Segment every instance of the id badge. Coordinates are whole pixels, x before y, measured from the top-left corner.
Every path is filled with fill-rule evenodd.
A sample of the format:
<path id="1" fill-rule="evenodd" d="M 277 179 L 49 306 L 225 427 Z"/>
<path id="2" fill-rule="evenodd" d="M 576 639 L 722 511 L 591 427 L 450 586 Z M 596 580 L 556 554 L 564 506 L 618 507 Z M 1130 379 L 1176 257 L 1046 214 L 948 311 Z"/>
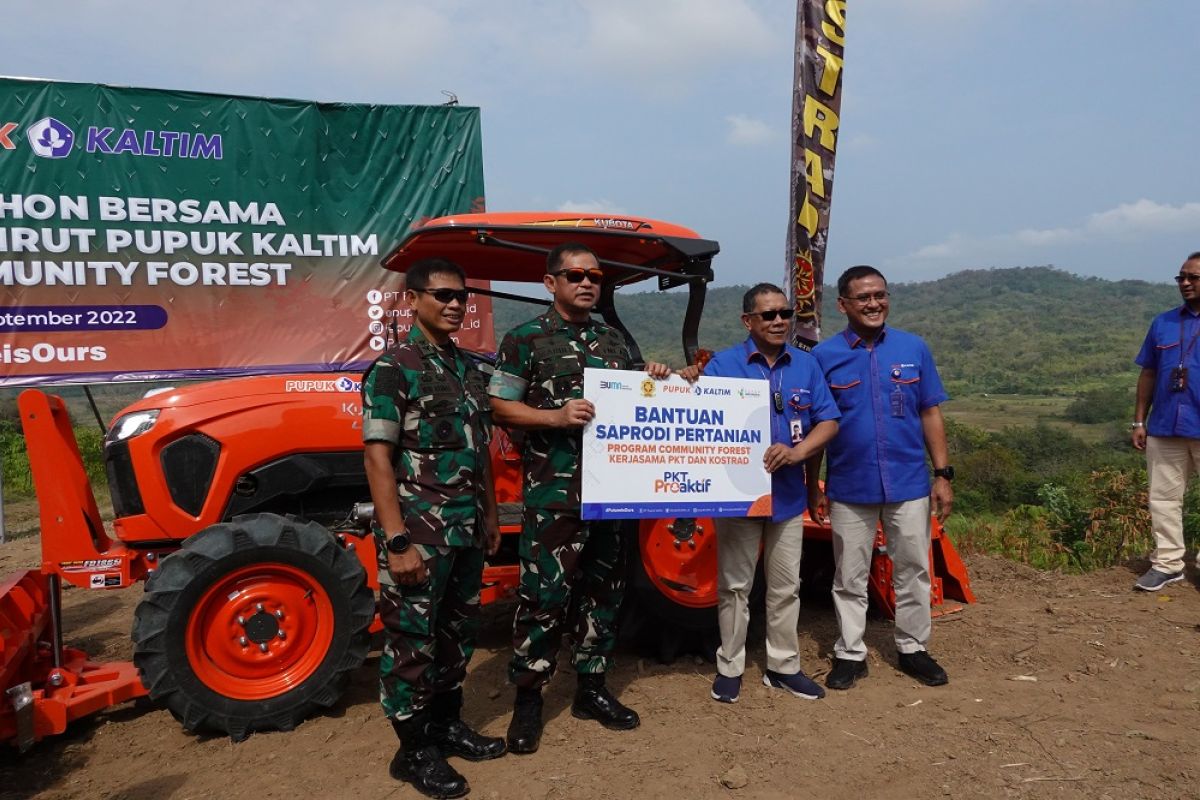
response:
<path id="1" fill-rule="evenodd" d="M 793 445 L 799 444 L 803 441 L 804 437 L 802 421 L 799 419 L 792 419 L 789 423 L 791 441 Z"/>
<path id="2" fill-rule="evenodd" d="M 897 386 L 891 391 L 890 398 L 891 412 L 893 417 L 901 418 L 905 416 L 905 411 L 904 394 L 901 387 Z"/>

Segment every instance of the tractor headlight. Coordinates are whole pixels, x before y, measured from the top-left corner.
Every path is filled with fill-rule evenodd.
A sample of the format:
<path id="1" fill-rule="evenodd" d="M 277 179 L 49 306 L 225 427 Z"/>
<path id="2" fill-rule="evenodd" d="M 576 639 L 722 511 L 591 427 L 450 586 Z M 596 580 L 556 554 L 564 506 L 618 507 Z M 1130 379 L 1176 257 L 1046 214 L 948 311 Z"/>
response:
<path id="1" fill-rule="evenodd" d="M 155 422 L 160 412 L 157 408 L 152 410 L 140 411 L 124 415 L 115 422 L 106 434 L 106 443 L 118 442 L 126 440 L 142 434 L 149 430 Z"/>

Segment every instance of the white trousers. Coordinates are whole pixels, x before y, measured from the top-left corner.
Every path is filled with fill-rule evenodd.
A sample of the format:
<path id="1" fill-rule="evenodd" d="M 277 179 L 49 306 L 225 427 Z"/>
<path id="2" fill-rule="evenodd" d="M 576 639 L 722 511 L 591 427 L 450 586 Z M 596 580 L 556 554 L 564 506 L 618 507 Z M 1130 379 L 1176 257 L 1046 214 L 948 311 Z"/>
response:
<path id="1" fill-rule="evenodd" d="M 1184 567 L 1185 544 L 1183 522 L 1183 501 L 1188 479 L 1200 465 L 1200 440 L 1177 437 L 1146 437 L 1146 452 L 1149 481 L 1149 508 L 1156 548 L 1151 557 L 1152 566 L 1160 572 L 1179 573 Z"/>
<path id="2" fill-rule="evenodd" d="M 895 641 L 898 652 L 911 653 L 925 650 L 931 633 L 929 552 L 931 541 L 930 500 L 926 498 L 890 504 L 864 505 L 830 502 L 830 517 L 835 565 L 833 600 L 840 631 L 834 650 L 835 657 L 856 661 L 866 660 L 867 652 L 863 639 L 868 605 L 868 579 L 878 524 L 882 522 L 887 544 L 887 551 L 893 563 L 893 580 L 896 596 Z"/>
<path id="3" fill-rule="evenodd" d="M 718 555 L 718 613 L 721 642 L 717 652 L 717 670 L 722 676 L 737 677 L 743 673 L 745 665 L 745 644 L 749 620 L 749 599 L 754 583 L 756 567 L 761 543 L 766 583 L 766 635 L 767 669 L 782 674 L 793 674 L 800 671 L 797 632 L 799 608 L 800 568 L 803 533 L 803 516 L 799 516 L 777 523 L 762 519 L 720 518 L 716 519 Z"/>

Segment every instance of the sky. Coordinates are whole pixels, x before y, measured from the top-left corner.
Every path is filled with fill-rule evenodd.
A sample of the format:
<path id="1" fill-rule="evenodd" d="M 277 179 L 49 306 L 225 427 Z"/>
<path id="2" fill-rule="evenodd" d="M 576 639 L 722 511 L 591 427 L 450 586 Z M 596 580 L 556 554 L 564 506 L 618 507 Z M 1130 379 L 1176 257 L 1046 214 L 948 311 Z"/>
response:
<path id="1" fill-rule="evenodd" d="M 451 91 L 462 104 L 481 107 L 487 198 L 489 210 L 566 210 L 633 214 L 676 222 L 722 244 L 715 266 L 717 286 L 783 280 L 787 255 L 789 140 L 795 18 L 795 0 L 426 0 L 177 2 L 8 0 L 0 41 L 0 75 L 328 101 L 438 105 Z M 927 280 L 965 269 L 1049 264 L 1081 275 L 1166 281 L 1200 244 L 1200 85 L 1196 42 L 1200 4 L 1187 0 L 849 0 L 841 123 L 833 191 L 826 283 L 851 264 L 873 263 L 894 282 Z"/>

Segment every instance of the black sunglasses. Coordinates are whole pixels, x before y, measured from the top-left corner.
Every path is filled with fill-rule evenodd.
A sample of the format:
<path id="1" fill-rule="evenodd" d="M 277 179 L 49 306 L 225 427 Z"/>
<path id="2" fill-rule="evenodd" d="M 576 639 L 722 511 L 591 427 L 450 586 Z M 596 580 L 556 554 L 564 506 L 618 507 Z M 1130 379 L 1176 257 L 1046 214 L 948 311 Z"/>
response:
<path id="1" fill-rule="evenodd" d="M 564 277 L 569 283 L 577 284 L 582 282 L 585 276 L 594 284 L 599 284 L 603 282 L 604 274 L 601 269 L 568 268 L 551 273 L 552 275 Z"/>
<path id="2" fill-rule="evenodd" d="M 786 320 L 790 319 L 795 313 L 794 309 L 787 308 L 783 309 L 770 310 L 759 312 L 746 312 L 746 316 L 759 316 L 763 320 L 769 322 L 774 321 L 777 317 Z"/>
<path id="3" fill-rule="evenodd" d="M 411 291 L 423 293 L 431 295 L 439 302 L 443 304 L 448 304 L 456 299 L 461 304 L 466 304 L 470 290 L 464 289 L 459 290 L 447 288 L 427 289 L 410 287 Z"/>

